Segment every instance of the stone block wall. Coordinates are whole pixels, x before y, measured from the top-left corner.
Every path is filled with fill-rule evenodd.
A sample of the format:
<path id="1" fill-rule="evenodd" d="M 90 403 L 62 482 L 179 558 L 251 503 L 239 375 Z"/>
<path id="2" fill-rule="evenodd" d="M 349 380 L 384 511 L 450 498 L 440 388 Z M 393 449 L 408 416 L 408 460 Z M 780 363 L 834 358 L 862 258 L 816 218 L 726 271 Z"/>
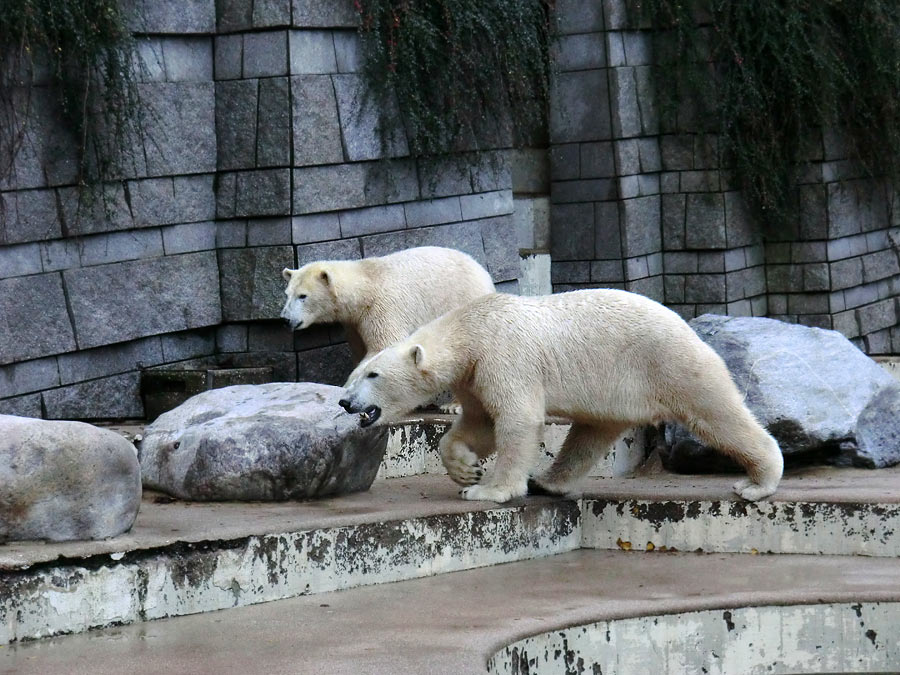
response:
<path id="1" fill-rule="evenodd" d="M 392 111 L 380 115 L 361 89 L 357 13 L 348 0 L 135 0 L 135 27 L 143 67 L 139 86 L 145 108 L 145 133 L 128 174 L 79 201 L 75 186 L 75 146 L 56 116 L 48 92 L 38 86 L 26 142 L 11 175 L 0 179 L 0 412 L 52 418 L 92 419 L 143 416 L 139 387 L 141 368 L 272 366 L 276 379 L 342 382 L 352 366 L 340 329 L 325 326 L 293 334 L 278 317 L 284 297 L 281 269 L 324 258 L 351 259 L 384 254 L 412 246 L 433 244 L 459 248 L 483 263 L 503 290 L 515 290 L 518 262 L 511 169 L 502 138 L 486 149 L 426 163 L 409 158 L 403 130 L 398 128 L 384 158 L 377 125 L 393 123 Z"/>
<path id="2" fill-rule="evenodd" d="M 554 291 L 591 287 L 624 288 L 659 300 L 687 319 L 706 312 L 746 316 L 764 316 L 840 330 L 870 354 L 900 352 L 900 280 L 898 262 L 900 246 L 896 198 L 877 181 L 865 178 L 836 133 L 826 132 L 805 147 L 798 169 L 799 220 L 794 231 L 777 240 L 766 240 L 750 216 L 731 174 L 723 164 L 716 136 L 702 128 L 688 109 L 679 110 L 677 118 L 661 114 L 655 98 L 651 67 L 652 47 L 648 32 L 628 26 L 624 0 L 558 0 L 556 7 L 556 73 L 550 120 L 551 164 L 551 246 Z"/>

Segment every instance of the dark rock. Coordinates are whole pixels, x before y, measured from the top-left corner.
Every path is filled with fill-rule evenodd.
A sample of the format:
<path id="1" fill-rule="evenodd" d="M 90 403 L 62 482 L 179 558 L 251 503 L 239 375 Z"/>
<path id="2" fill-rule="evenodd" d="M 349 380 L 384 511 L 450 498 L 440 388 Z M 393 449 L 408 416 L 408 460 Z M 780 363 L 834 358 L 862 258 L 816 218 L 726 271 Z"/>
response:
<path id="1" fill-rule="evenodd" d="M 105 538 L 118 535 L 130 529 L 137 514 L 141 498 L 140 469 L 134 447 L 119 434 L 77 422 L 51 422 L 0 414 L 0 455 L 5 459 L 0 464 L 0 484 L 4 485 L 0 498 L 0 541 L 45 539 L 56 541 Z"/>
<path id="2" fill-rule="evenodd" d="M 47 355 L 71 351 L 76 348 L 73 330 L 67 313 L 64 293 L 59 272 L 8 279 L 0 281 L 0 316 L 2 320 L 0 332 L 0 364 L 15 362 Z"/>
<path id="3" fill-rule="evenodd" d="M 185 499 L 200 500 L 283 500 L 308 498 L 366 490 L 375 478 L 386 446 L 386 428 L 360 429 L 357 416 L 344 413 L 337 404 L 343 390 L 337 387 L 308 383 L 276 383 L 260 385 L 234 386 L 202 393 L 162 416 L 146 428 L 139 452 L 145 485 Z"/>
<path id="4" fill-rule="evenodd" d="M 886 467 L 900 463 L 900 386 L 891 375 L 836 331 L 801 326 L 764 318 L 734 317 L 704 315 L 690 322 L 696 333 L 724 359 L 748 406 L 760 422 L 777 440 L 788 463 L 824 463 L 872 468 Z M 710 448 L 703 446 L 683 428 L 677 425 L 667 425 L 664 464 L 671 470 L 686 472 L 718 470 L 725 468 Z"/>
<path id="5" fill-rule="evenodd" d="M 291 246 L 286 246 L 261 247 L 241 249 L 223 249 L 218 252 L 221 277 L 223 319 L 227 321 L 240 321 L 258 319 L 278 319 L 284 300 L 284 292 L 285 283 L 280 272 L 286 267 L 294 267 L 294 253 Z"/>

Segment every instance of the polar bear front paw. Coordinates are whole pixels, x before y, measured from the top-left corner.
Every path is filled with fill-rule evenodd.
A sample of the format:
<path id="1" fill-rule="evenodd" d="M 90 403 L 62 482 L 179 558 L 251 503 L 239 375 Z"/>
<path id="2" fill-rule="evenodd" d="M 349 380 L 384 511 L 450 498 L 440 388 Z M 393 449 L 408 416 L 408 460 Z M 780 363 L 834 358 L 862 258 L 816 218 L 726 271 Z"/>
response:
<path id="1" fill-rule="evenodd" d="M 773 494 L 777 489 L 777 483 L 773 485 L 761 485 L 754 482 L 747 477 L 736 482 L 733 487 L 735 493 L 736 493 L 744 499 L 750 501 L 758 501 Z"/>
<path id="2" fill-rule="evenodd" d="M 463 489 L 460 493 L 465 500 L 476 501 L 491 501 L 499 503 L 504 503 L 512 499 L 526 495 L 527 489 L 523 484 L 522 489 L 516 489 L 508 487 L 479 485 L 474 485 Z"/>
<path id="3" fill-rule="evenodd" d="M 485 470 L 479 465 L 479 457 L 462 443 L 454 442 L 450 447 L 441 457 L 442 462 L 446 469 L 450 478 L 459 485 L 470 486 L 480 482 Z"/>

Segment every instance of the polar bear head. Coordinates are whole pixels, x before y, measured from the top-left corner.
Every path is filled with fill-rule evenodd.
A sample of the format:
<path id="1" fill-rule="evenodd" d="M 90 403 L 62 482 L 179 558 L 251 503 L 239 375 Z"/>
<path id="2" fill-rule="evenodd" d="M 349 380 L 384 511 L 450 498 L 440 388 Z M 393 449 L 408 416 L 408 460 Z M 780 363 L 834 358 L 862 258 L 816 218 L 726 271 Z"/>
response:
<path id="1" fill-rule="evenodd" d="M 287 299 L 280 316 L 289 321 L 293 330 L 305 328 L 316 323 L 327 323 L 337 321 L 337 299 L 334 291 L 332 271 L 323 263 L 315 262 L 306 265 L 296 270 L 285 268 L 282 274 L 288 284 L 285 292 Z"/>
<path id="2" fill-rule="evenodd" d="M 428 366 L 428 359 L 425 349 L 421 344 L 405 341 L 385 349 L 360 363 L 350 375 L 345 386 L 346 392 L 339 403 L 348 413 L 360 413 L 360 426 L 366 427 L 376 423 L 382 425 L 396 422 L 416 408 L 429 402 L 443 389 Z"/>

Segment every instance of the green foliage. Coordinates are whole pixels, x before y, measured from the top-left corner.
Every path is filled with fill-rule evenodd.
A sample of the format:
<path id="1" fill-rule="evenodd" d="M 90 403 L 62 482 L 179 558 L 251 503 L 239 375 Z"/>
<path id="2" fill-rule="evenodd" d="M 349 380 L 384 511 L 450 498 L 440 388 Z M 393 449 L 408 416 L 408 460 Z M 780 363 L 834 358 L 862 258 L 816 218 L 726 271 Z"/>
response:
<path id="1" fill-rule="evenodd" d="M 366 60 L 363 72 L 370 89 L 389 111 L 395 99 L 410 142 L 411 153 L 416 156 L 430 156 L 475 146 L 490 146 L 493 139 L 511 134 L 514 145 L 524 145 L 546 126 L 549 72 L 549 25 L 547 0 L 355 0 L 361 16 L 361 32 Z"/>
<path id="2" fill-rule="evenodd" d="M 846 136 L 850 158 L 858 160 L 869 174 L 887 176 L 896 187 L 900 154 L 900 2 L 888 0 L 636 0 L 639 19 L 655 28 L 656 80 L 662 109 L 685 111 L 688 100 L 705 116 L 709 130 L 719 134 L 724 160 L 734 169 L 747 198 L 762 222 L 780 230 L 796 221 L 794 179 L 799 159 L 804 159 L 804 144 L 827 128 Z"/>
<path id="3" fill-rule="evenodd" d="M 134 139 L 140 135 L 141 120 L 136 79 L 133 41 L 119 0 L 1 0 L 0 5 L 0 161 L 0 174 L 7 174 L 24 140 L 28 118 L 40 111 L 34 110 L 34 87 L 48 84 L 62 117 L 75 138 L 78 152 L 79 182 L 85 182 L 114 177 L 122 161 L 133 152 Z"/>

